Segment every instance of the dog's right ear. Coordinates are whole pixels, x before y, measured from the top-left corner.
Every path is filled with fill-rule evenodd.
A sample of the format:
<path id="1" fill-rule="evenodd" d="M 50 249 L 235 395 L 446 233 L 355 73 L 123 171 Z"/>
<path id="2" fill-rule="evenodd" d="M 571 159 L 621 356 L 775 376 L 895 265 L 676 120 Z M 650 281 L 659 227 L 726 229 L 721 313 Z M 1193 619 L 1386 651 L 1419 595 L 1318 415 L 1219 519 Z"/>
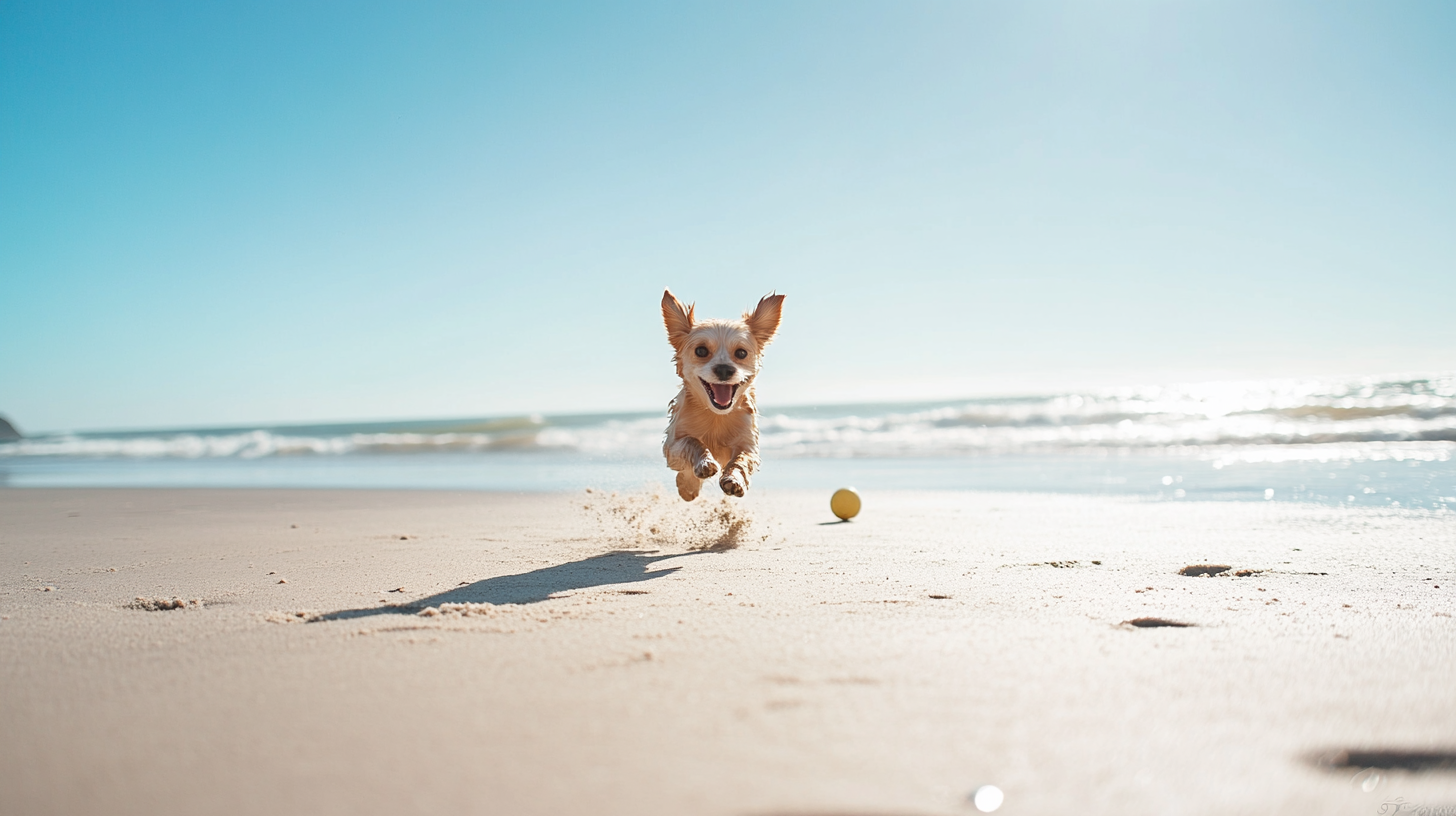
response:
<path id="1" fill-rule="evenodd" d="M 694 305 L 685 307 L 669 290 L 665 290 L 661 306 L 665 325 L 671 345 L 677 349 L 692 329 L 694 317 Z"/>
<path id="2" fill-rule="evenodd" d="M 785 299 L 784 295 L 773 293 L 761 299 L 753 312 L 744 314 L 744 320 L 759 347 L 760 351 L 767 346 L 775 334 L 781 319 L 782 304 Z"/>

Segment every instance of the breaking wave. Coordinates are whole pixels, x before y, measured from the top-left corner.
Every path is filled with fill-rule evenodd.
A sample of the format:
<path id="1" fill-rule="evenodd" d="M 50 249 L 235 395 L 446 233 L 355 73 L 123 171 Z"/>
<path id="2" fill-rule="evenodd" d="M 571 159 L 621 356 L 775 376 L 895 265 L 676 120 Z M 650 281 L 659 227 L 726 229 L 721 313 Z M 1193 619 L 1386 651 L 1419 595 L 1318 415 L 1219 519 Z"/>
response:
<path id="1" fill-rule="evenodd" d="M 1408 458 L 1449 460 L 1456 449 L 1456 374 L 1344 381 L 1272 380 L 1139 387 L 1030 397 L 981 399 L 932 403 L 802 407 L 763 411 L 760 424 L 764 453 L 783 458 L 867 457 L 931 457 L 1028 452 L 1037 453 L 1120 450 L 1197 449 L 1209 456 L 1259 461 L 1290 459 Z M 656 456 L 666 419 L 658 413 L 557 417 L 532 416 L 491 419 L 111 433 L 68 433 L 29 437 L 0 445 L 0 457 L 184 459 L 381 454 L 564 451 L 596 457 L 631 458 Z"/>

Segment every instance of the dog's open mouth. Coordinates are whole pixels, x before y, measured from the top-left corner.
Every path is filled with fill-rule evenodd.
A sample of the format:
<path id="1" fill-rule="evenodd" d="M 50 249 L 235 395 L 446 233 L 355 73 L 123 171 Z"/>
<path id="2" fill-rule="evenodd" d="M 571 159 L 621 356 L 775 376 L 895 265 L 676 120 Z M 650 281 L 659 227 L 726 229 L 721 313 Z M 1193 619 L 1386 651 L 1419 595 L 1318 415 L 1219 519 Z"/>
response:
<path id="1" fill-rule="evenodd" d="M 719 383 L 710 383 L 700 378 L 700 382 L 703 384 L 711 402 L 714 407 L 721 410 L 727 410 L 732 405 L 739 384 Z"/>

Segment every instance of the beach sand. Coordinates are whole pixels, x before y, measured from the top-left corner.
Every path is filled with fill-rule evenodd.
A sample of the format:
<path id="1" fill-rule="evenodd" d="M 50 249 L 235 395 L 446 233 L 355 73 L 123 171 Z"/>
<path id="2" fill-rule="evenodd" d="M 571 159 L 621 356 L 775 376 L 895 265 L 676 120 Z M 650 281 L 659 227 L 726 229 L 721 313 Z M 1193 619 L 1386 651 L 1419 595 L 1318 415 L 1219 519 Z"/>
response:
<path id="1" fill-rule="evenodd" d="M 658 495 L 334 491 L 6 489 L 0 501 L 0 813 L 47 813 L 965 814 L 977 785 L 1000 786 L 1006 814 L 1379 814 L 1393 801 L 1436 809 L 1456 805 L 1456 516 L 1276 503 L 1156 503 L 1070 496 L 937 492 L 868 494 L 859 519 L 831 524 L 825 493 L 757 492 L 726 509 L 717 498 L 689 507 Z M 1232 567 L 1217 577 L 1184 577 L 1178 570 L 1205 563 Z M 1139 627 L 1123 622 L 1147 617 L 1192 625 Z"/>

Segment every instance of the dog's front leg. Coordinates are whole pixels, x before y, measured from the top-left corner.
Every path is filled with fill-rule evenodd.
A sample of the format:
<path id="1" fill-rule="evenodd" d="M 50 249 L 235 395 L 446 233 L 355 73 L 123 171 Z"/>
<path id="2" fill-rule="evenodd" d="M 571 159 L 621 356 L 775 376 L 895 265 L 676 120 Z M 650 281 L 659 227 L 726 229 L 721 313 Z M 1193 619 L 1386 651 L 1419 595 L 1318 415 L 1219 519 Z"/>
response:
<path id="1" fill-rule="evenodd" d="M 686 501 L 693 501 L 699 494 L 703 480 L 711 477 L 718 472 L 719 467 L 705 447 L 698 439 L 690 436 L 677 439 L 667 445 L 666 452 L 669 467 L 678 472 L 676 482 L 680 497 Z"/>
<path id="2" fill-rule="evenodd" d="M 720 480 L 720 487 L 726 495 L 732 495 L 738 497 L 744 496 L 749 486 L 749 478 L 759 463 L 758 457 L 753 452 L 738 452 L 724 468 Z"/>

